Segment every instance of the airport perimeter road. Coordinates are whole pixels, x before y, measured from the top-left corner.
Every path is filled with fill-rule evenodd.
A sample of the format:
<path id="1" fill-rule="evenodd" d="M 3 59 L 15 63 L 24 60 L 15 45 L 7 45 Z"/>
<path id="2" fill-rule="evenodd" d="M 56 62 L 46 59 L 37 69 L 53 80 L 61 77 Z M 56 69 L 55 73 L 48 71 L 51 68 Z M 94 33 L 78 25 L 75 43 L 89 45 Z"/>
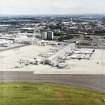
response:
<path id="1" fill-rule="evenodd" d="M 29 72 L 17 71 L 0 71 L 0 82 L 33 82 L 35 83 L 40 82 L 38 83 L 43 82 L 59 83 L 66 84 L 71 84 L 71 85 L 83 87 L 90 88 L 100 91 L 105 92 L 105 75 L 79 75 L 63 74 L 33 74 L 33 72 Z"/>

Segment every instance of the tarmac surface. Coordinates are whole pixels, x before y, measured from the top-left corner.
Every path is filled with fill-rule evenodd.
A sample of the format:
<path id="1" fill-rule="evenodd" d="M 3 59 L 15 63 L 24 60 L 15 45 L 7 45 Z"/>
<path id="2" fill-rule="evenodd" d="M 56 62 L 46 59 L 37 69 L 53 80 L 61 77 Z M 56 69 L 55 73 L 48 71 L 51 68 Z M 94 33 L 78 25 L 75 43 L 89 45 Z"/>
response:
<path id="1" fill-rule="evenodd" d="M 40 83 L 53 83 L 68 84 L 75 86 L 88 88 L 92 88 L 93 89 L 101 92 L 105 92 L 105 75 L 82 75 L 76 74 L 78 75 L 72 74 L 74 75 L 70 74 L 34 74 L 34 73 L 30 71 L 24 72 L 26 71 L 0 71 L 0 82 L 25 82 Z"/>
<path id="2" fill-rule="evenodd" d="M 90 59 L 91 60 L 83 59 L 80 60 L 76 59 L 71 59 L 69 55 L 67 58 L 67 60 L 65 60 L 66 67 L 62 69 L 50 66 L 51 65 L 42 65 L 44 64 L 36 65 L 31 65 L 33 64 L 27 65 L 27 66 L 23 64 L 21 66 L 19 63 L 20 59 L 25 60 L 33 60 L 35 58 L 39 58 L 40 61 L 40 59 L 39 55 L 45 55 L 51 53 L 50 51 L 56 49 L 56 47 L 48 45 L 48 46 L 29 45 L 30 46 L 26 46 L 13 49 L 5 51 L 0 52 L 0 71 L 32 71 L 36 74 L 85 74 L 83 75 L 90 74 L 105 74 L 105 50 L 103 49 L 96 49 L 94 53 L 92 55 Z M 54 61 L 55 65 L 56 63 L 56 53 L 53 57 Z M 64 53 L 63 52 L 62 49 L 61 48 L 60 53 Z M 58 51 L 57 56 L 60 55 Z M 83 49 L 86 50 L 86 51 L 91 49 Z M 67 51 L 68 49 L 69 51 L 68 47 L 67 45 Z M 60 54 L 62 55 L 64 54 Z"/>

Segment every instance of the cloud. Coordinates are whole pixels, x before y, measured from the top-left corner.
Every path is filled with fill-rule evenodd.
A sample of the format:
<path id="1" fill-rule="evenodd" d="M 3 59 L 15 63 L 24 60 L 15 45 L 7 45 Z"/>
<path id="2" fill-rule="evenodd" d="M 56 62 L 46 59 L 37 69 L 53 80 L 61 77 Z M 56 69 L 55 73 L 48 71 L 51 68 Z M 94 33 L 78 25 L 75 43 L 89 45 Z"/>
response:
<path id="1" fill-rule="evenodd" d="M 105 0 L 0 0 L 1 1 L 0 4 L 0 14 L 11 14 L 15 15 L 20 14 L 34 14 L 32 15 L 37 14 L 74 14 L 78 13 L 76 14 L 85 13 L 104 13 L 105 9 Z"/>

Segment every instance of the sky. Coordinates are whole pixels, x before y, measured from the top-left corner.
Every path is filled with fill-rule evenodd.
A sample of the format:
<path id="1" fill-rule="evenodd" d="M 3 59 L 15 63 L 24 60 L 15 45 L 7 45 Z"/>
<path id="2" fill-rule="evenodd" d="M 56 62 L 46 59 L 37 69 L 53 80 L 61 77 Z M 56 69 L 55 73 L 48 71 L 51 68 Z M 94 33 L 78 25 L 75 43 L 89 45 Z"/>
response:
<path id="1" fill-rule="evenodd" d="M 56 15 L 73 14 L 104 14 L 105 12 L 105 0 L 0 0 L 0 15 L 54 15 L 52 14 Z"/>

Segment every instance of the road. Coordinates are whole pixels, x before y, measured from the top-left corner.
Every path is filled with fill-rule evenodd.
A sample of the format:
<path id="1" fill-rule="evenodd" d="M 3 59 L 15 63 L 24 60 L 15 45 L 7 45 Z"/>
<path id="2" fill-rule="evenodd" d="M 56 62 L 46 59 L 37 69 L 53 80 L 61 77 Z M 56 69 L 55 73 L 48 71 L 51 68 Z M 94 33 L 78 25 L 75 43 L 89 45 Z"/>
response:
<path id="1" fill-rule="evenodd" d="M 83 87 L 87 88 L 91 88 L 95 90 L 102 91 L 100 92 L 105 92 L 105 75 L 79 75 L 63 74 L 33 74 L 33 72 L 29 72 L 17 71 L 0 71 L 0 82 L 32 82 L 36 83 L 39 82 L 37 83 L 43 82 L 54 83 L 69 84 L 75 86 Z"/>

